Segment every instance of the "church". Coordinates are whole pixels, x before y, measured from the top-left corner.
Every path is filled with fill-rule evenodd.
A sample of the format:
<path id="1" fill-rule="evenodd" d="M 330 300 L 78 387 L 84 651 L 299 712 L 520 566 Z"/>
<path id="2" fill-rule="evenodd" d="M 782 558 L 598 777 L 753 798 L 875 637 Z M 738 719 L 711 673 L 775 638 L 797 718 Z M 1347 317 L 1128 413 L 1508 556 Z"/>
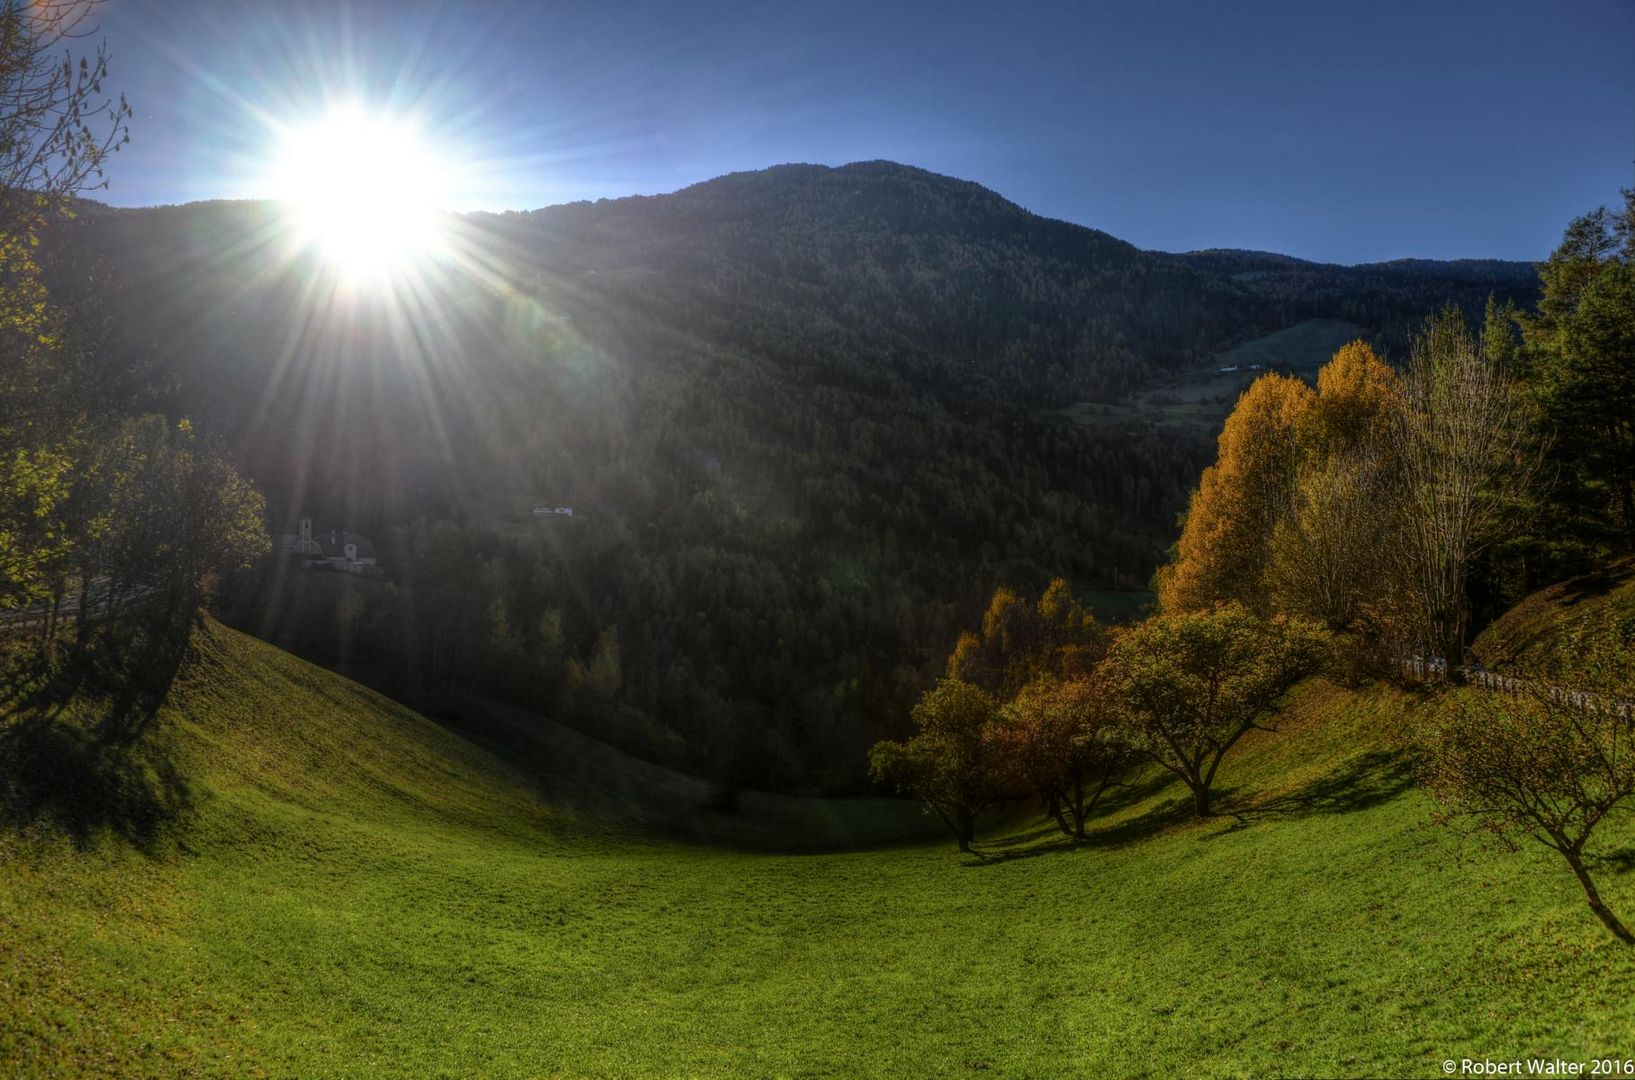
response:
<path id="1" fill-rule="evenodd" d="M 326 569 L 375 576 L 382 574 L 374 546 L 364 534 L 338 529 L 314 532 L 312 518 L 304 517 L 299 521 L 299 533 L 280 536 L 279 548 L 295 555 L 303 569 Z"/>

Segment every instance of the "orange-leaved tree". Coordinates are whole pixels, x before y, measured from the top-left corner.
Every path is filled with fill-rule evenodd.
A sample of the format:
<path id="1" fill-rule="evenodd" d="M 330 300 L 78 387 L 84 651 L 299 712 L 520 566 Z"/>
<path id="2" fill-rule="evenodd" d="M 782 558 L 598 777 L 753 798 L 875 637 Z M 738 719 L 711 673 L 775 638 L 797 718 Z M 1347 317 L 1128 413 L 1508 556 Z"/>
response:
<path id="1" fill-rule="evenodd" d="M 1105 633 L 1088 608 L 1077 599 L 1065 579 L 1054 579 L 1035 604 L 1005 586 L 997 589 L 983 617 L 980 632 L 962 632 L 947 663 L 946 676 L 978 685 L 1002 701 L 1010 699 L 1035 677 L 1046 674 L 1063 679 L 1091 671 L 1105 649 Z"/>
<path id="2" fill-rule="evenodd" d="M 1315 395 L 1299 378 L 1270 373 L 1257 379 L 1242 395 L 1219 436 L 1217 462 L 1205 470 L 1192 497 L 1173 561 L 1157 573 L 1159 607 L 1166 612 L 1206 610 L 1218 602 L 1232 599 L 1263 612 L 1269 603 L 1264 579 L 1272 532 L 1288 507 L 1301 453 L 1300 433 L 1307 426 Z"/>
<path id="3" fill-rule="evenodd" d="M 1319 372 L 1316 395 L 1299 434 L 1300 457 L 1285 512 L 1273 529 L 1266 582 L 1273 609 L 1314 618 L 1335 630 L 1351 627 L 1369 610 L 1378 610 L 1380 598 L 1390 593 L 1398 576 L 1394 554 L 1400 546 L 1394 534 L 1400 524 L 1395 493 L 1400 473 L 1393 458 L 1392 425 L 1404 406 L 1402 378 L 1359 340 L 1343 347 Z"/>

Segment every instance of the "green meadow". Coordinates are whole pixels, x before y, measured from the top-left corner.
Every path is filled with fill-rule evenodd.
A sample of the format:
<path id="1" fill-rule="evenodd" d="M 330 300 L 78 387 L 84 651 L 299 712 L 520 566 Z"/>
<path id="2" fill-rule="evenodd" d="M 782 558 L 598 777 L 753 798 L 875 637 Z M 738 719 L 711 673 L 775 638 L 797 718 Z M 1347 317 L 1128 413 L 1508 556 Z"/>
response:
<path id="1" fill-rule="evenodd" d="M 1214 436 L 1242 392 L 1264 369 L 1291 372 L 1309 380 L 1343 345 L 1367 336 L 1365 328 L 1342 319 L 1310 319 L 1262 336 L 1217 355 L 1210 367 L 1180 373 L 1161 384 L 1138 392 L 1119 402 L 1079 402 L 1058 410 L 1057 414 L 1082 425 L 1099 425 L 1143 421 L 1199 435 Z"/>
<path id="2" fill-rule="evenodd" d="M 735 814 L 704 809 L 688 782 L 541 721 L 540 744 L 560 746 L 561 775 L 527 773 L 371 692 L 235 632 L 209 623 L 132 756 L 123 799 L 161 803 L 177 816 L 149 830 L 21 824 L 0 835 L 0 1072 L 8 1076 L 143 1075 L 298 1076 L 1087 1076 L 1440 1075 L 1444 1058 L 1626 1055 L 1635 1045 L 1635 960 L 1588 913 L 1570 875 L 1540 848 L 1509 855 L 1436 826 L 1399 747 L 1421 701 L 1394 689 L 1307 682 L 1294 695 L 1277 734 L 1254 733 L 1224 766 L 1220 817 L 1191 821 L 1182 790 L 1151 775 L 1120 792 L 1086 844 L 1071 846 L 1024 807 L 992 823 L 975 856 L 962 857 L 910 803 L 747 798 Z M 1626 819 L 1609 831 L 1603 890 L 1610 903 L 1635 915 L 1634 831 Z M 84 724 L 102 705 L 70 701 L 51 723 Z"/>
<path id="3" fill-rule="evenodd" d="M 1221 366 L 1258 365 L 1271 368 L 1292 370 L 1309 375 L 1331 359 L 1333 354 L 1346 344 L 1367 336 L 1366 328 L 1342 319 L 1318 318 L 1303 321 L 1294 325 L 1262 336 L 1219 355 L 1217 359 Z"/>

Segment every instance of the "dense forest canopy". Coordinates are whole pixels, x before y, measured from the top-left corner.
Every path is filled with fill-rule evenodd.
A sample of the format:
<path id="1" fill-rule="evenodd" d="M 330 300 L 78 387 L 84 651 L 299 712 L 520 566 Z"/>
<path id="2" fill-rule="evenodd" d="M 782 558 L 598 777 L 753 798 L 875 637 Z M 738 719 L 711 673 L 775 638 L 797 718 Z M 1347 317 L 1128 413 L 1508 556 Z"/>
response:
<path id="1" fill-rule="evenodd" d="M 1112 401 L 1180 372 L 1209 366 L 1216 353 L 1311 317 L 1347 318 L 1366 328 L 1387 353 L 1404 325 L 1449 301 L 1478 310 L 1489 294 L 1529 303 L 1537 276 L 1520 264 L 1396 263 L 1344 269 L 1244 253 L 1155 254 L 1087 228 L 1035 216 L 979 186 L 888 162 L 786 167 L 722 177 L 672 194 L 455 219 L 453 252 L 417 277 L 378 291 L 349 288 L 284 240 L 276 207 L 247 202 L 119 211 L 90 203 L 46 240 L 52 291 L 103 327 L 109 379 L 127 395 L 223 439 L 267 497 L 273 532 L 291 530 L 301 515 L 373 535 L 391 583 L 327 589 L 275 562 L 231 596 L 239 622 L 320 659 L 343 658 L 405 696 L 474 690 L 568 717 L 639 750 L 736 782 L 836 789 L 861 783 L 866 746 L 905 727 L 908 708 L 998 583 L 1034 592 L 1059 574 L 1080 591 L 1143 587 L 1162 558 L 1198 472 L 1214 458 L 1213 431 L 1179 432 L 1139 421 L 1076 425 L 1057 413 L 1076 401 Z M 531 518 L 534 503 L 574 506 L 572 521 Z"/>
<path id="2" fill-rule="evenodd" d="M 1537 268 L 1531 263 L 1489 259 L 1430 260 L 1409 258 L 1350 266 L 1320 263 L 1268 252 L 1214 249 L 1176 255 L 1183 264 L 1209 273 L 1222 275 L 1257 293 L 1291 303 L 1291 310 L 1307 309 L 1312 313 L 1347 319 L 1369 328 L 1377 344 L 1399 360 L 1407 354 L 1411 336 L 1418 330 L 1427 312 L 1451 302 L 1472 318 L 1481 313 L 1489 296 L 1525 305 L 1536 296 L 1540 282 Z"/>

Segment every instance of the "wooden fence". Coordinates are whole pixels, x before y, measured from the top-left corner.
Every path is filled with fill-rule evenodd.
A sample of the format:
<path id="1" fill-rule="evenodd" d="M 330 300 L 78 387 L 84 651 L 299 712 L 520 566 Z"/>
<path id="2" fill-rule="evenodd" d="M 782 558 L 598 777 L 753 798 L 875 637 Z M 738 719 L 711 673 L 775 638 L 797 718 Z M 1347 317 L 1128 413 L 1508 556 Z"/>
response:
<path id="1" fill-rule="evenodd" d="M 1466 685 L 1475 686 L 1492 692 L 1515 696 L 1527 695 L 1560 706 L 1583 712 L 1608 712 L 1626 719 L 1635 719 L 1635 700 L 1611 697 L 1596 692 L 1541 684 L 1477 667 L 1460 668 Z M 1447 663 L 1439 658 L 1425 658 L 1416 656 L 1403 661 L 1404 670 L 1413 678 L 1426 682 L 1447 681 Z"/>

